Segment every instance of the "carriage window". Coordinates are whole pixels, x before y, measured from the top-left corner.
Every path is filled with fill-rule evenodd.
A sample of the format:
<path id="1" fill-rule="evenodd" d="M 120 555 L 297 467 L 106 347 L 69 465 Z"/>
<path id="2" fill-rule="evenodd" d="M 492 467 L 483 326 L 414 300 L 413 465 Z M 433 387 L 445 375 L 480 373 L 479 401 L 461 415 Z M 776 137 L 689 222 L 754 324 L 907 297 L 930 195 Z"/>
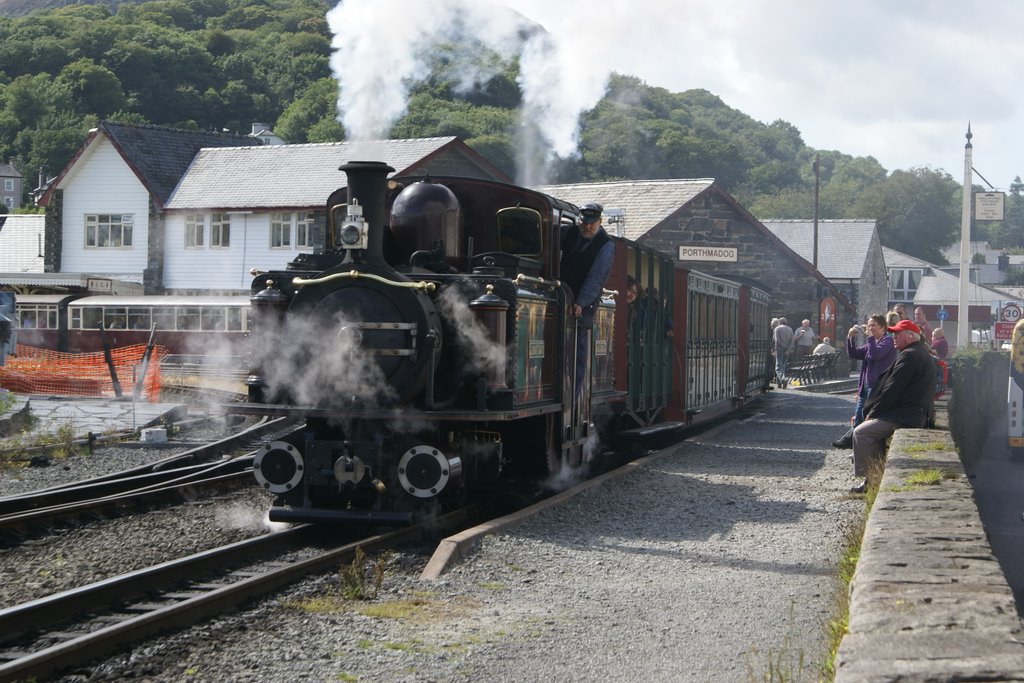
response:
<path id="1" fill-rule="evenodd" d="M 497 214 L 499 250 L 523 256 L 537 256 L 541 254 L 541 241 L 542 223 L 541 214 L 533 209 L 522 207 L 511 207 L 499 210 Z"/>
<path id="2" fill-rule="evenodd" d="M 84 308 L 75 310 L 80 311 L 79 321 L 80 325 L 79 329 L 90 329 L 94 330 L 98 328 L 103 319 L 103 312 L 102 308 Z"/>
<path id="3" fill-rule="evenodd" d="M 126 329 L 127 323 L 127 309 L 119 307 L 113 307 L 109 308 L 104 308 L 103 321 L 105 329 Z"/>
<path id="4" fill-rule="evenodd" d="M 175 330 L 175 310 L 172 308 L 155 308 L 152 313 L 152 322 L 157 330 Z"/>
<path id="5" fill-rule="evenodd" d="M 24 305 L 18 304 L 16 308 L 17 312 L 17 318 L 19 326 L 23 328 L 50 329 L 57 329 L 58 325 L 58 319 L 57 306 L 52 304 L 30 304 Z"/>
<path id="6" fill-rule="evenodd" d="M 225 330 L 225 322 L 224 309 L 217 307 L 215 308 L 203 308 L 201 314 L 202 330 Z"/>
<path id="7" fill-rule="evenodd" d="M 128 308 L 128 328 L 134 330 L 149 330 L 151 318 L 149 308 Z"/>
<path id="8" fill-rule="evenodd" d="M 226 309 L 227 319 L 227 329 L 230 331 L 243 331 L 243 315 L 242 317 L 243 309 L 230 307 Z"/>
<path id="9" fill-rule="evenodd" d="M 177 330 L 200 330 L 200 309 L 193 307 L 179 307 L 177 310 Z"/>

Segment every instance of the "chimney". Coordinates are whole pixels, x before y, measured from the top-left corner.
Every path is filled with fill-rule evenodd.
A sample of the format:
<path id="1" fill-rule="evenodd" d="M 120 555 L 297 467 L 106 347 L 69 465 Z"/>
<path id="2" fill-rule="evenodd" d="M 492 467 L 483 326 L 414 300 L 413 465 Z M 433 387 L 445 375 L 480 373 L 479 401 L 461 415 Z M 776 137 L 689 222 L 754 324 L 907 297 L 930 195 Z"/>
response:
<path id="1" fill-rule="evenodd" d="M 251 135 L 255 136 L 256 135 L 269 129 L 269 125 L 265 123 L 259 122 L 252 122 L 252 128 Z"/>
<path id="2" fill-rule="evenodd" d="M 1008 269 L 1009 263 L 1009 257 L 1004 250 L 998 257 L 998 269 L 1000 272 L 1004 272 Z"/>

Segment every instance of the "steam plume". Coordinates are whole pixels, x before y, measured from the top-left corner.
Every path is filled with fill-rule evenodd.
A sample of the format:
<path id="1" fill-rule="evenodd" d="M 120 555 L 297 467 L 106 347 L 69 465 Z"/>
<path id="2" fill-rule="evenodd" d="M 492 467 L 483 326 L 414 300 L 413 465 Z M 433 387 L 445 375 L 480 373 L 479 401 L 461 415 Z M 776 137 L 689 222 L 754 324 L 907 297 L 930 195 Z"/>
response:
<path id="1" fill-rule="evenodd" d="M 443 44 L 453 51 L 459 87 L 467 90 L 484 82 L 501 67 L 486 68 L 487 60 L 470 58 L 484 46 L 505 59 L 520 58 L 519 84 L 523 97 L 517 146 L 520 150 L 518 182 L 529 185 L 545 182 L 543 167 L 557 156 L 566 158 L 577 150 L 579 114 L 593 107 L 604 93 L 609 71 L 573 48 L 573 31 L 560 33 L 557 41 L 535 24 L 497 0 L 345 0 L 326 15 L 334 36 L 331 66 L 339 85 L 338 114 L 350 140 L 386 138 L 394 122 L 405 112 L 410 89 L 430 75 L 428 57 Z"/>

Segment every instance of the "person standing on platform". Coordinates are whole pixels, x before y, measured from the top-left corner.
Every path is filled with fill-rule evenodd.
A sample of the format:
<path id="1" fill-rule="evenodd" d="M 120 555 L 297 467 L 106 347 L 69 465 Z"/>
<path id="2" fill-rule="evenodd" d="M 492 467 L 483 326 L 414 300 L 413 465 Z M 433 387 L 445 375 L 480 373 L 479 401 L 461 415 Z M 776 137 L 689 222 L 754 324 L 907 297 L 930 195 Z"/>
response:
<path id="1" fill-rule="evenodd" d="M 577 320 L 577 336 L 575 374 L 575 392 L 580 394 L 587 365 L 590 339 L 596 307 L 613 261 L 616 246 L 602 226 L 603 207 L 596 203 L 589 203 L 580 208 L 580 225 L 571 227 L 563 238 L 560 271 L 560 279 L 570 287 L 574 296 L 572 314 Z"/>
<path id="2" fill-rule="evenodd" d="M 914 309 L 914 321 L 920 331 L 923 340 L 930 348 L 932 337 L 932 329 L 925 316 L 923 308 L 918 307 Z"/>
<path id="3" fill-rule="evenodd" d="M 945 336 L 944 331 L 940 328 L 936 328 L 932 331 L 931 340 L 931 346 L 933 351 L 938 358 L 944 360 L 948 357 L 948 341 Z"/>
<path id="4" fill-rule="evenodd" d="M 853 447 L 853 429 L 863 421 L 863 406 L 882 373 L 890 367 L 896 359 L 897 355 L 893 337 L 886 333 L 886 316 L 872 315 L 866 325 L 866 343 L 859 346 L 855 343 L 857 334 L 862 331 L 857 325 L 849 330 L 846 345 L 848 357 L 862 360 L 858 384 L 856 405 L 852 428 L 839 439 L 831 443 L 833 447 L 847 449 Z"/>
<path id="5" fill-rule="evenodd" d="M 794 333 L 791 327 L 788 326 L 786 317 L 780 317 L 777 324 L 773 329 L 773 354 L 775 357 L 775 367 L 776 383 L 779 388 L 785 388 L 787 383 L 786 373 L 788 358 L 792 349 Z"/>
<path id="6" fill-rule="evenodd" d="M 818 340 L 818 337 L 811 327 L 809 318 L 802 321 L 801 327 L 796 330 L 794 336 L 794 355 L 797 359 L 811 354 Z"/>
<path id="7" fill-rule="evenodd" d="M 935 366 L 930 352 L 921 337 L 920 330 L 911 320 L 903 320 L 890 328 L 898 354 L 892 366 L 881 375 L 864 405 L 865 420 L 853 430 L 854 476 L 861 480 L 850 489 L 852 493 L 864 493 L 867 488 L 867 478 L 872 462 L 883 457 L 886 441 L 898 427 L 923 428 L 932 417 L 935 387 Z"/>

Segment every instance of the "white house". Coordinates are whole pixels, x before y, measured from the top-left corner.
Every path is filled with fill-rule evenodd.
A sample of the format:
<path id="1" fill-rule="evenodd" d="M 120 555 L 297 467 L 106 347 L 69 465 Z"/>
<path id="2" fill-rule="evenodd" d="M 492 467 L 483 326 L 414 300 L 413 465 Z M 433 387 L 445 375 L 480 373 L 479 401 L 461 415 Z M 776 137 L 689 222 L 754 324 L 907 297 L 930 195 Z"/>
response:
<path id="1" fill-rule="evenodd" d="M 162 286 L 163 254 L 163 209 L 172 191 L 200 149 L 221 146 L 262 145 L 260 140 L 247 136 L 199 131 L 185 131 L 150 125 L 120 124 L 103 121 L 91 131 L 81 147 L 44 192 L 39 203 L 47 208 L 46 238 L 44 247 L 46 272 L 89 272 L 120 281 L 142 283 L 148 293 L 158 293 Z"/>
<path id="2" fill-rule="evenodd" d="M 246 292 L 252 279 L 251 270 L 281 269 L 300 252 L 312 252 L 323 245 L 327 197 L 348 183 L 340 165 L 355 160 L 384 161 L 400 174 L 456 175 L 509 180 L 503 173 L 454 137 L 205 149 L 200 151 L 166 205 L 166 239 L 164 251 L 164 289 L 171 294 Z"/>
<path id="3" fill-rule="evenodd" d="M 47 208 L 44 260 L 47 273 L 87 273 L 122 284 L 142 283 L 147 294 L 207 294 L 247 292 L 253 269 L 283 268 L 299 251 L 313 251 L 323 243 L 326 198 L 347 183 L 338 166 L 352 160 L 384 161 L 403 174 L 464 175 L 510 181 L 499 169 L 454 137 L 297 145 L 264 145 L 260 137 L 178 130 L 157 126 L 101 122 L 43 194 L 39 203 Z M 264 137 L 267 128 L 254 125 Z"/>

